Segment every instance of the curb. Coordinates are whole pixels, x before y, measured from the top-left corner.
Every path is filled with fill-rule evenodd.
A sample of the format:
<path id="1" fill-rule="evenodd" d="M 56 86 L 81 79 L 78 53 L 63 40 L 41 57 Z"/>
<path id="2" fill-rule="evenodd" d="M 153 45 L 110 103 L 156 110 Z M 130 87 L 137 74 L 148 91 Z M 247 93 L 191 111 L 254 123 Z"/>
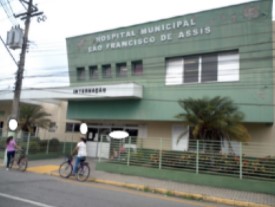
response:
<path id="1" fill-rule="evenodd" d="M 185 198 L 190 199 L 198 200 L 202 200 L 212 202 L 223 204 L 236 206 L 241 207 L 271 207 L 273 206 L 263 204 L 259 204 L 245 201 L 240 201 L 231 199 L 227 199 L 218 197 L 200 194 L 186 193 L 185 192 L 173 191 L 162 188 L 153 188 L 143 185 L 133 184 L 114 181 L 109 180 L 97 179 L 89 179 L 90 182 L 93 182 L 105 184 L 112 185 L 120 187 L 124 187 L 137 190 L 149 191 L 149 192 L 162 194 Z"/>
<path id="2" fill-rule="evenodd" d="M 254 203 L 245 201 L 241 201 L 230 199 L 223 198 L 212 196 L 201 194 L 188 193 L 168 190 L 164 188 L 153 188 L 148 186 L 136 184 L 120 182 L 116 181 L 93 178 L 91 178 L 86 181 L 91 182 L 92 182 L 104 184 L 111 185 L 119 187 L 123 187 L 136 190 L 155 193 L 172 196 L 189 199 L 200 200 L 217 203 L 241 207 L 275 207 L 269 205 Z M 58 173 L 54 171 L 50 171 L 52 172 L 42 173 L 38 173 L 39 174 L 43 174 L 52 176 L 59 177 Z M 31 172 L 33 173 L 37 173 L 38 172 Z"/>

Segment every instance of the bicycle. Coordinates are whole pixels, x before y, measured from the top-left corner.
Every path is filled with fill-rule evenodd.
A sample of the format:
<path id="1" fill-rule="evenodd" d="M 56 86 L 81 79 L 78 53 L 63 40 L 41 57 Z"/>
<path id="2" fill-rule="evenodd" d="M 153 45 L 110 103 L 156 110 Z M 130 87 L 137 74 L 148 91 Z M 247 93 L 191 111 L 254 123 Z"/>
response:
<path id="1" fill-rule="evenodd" d="M 79 165 L 78 168 L 76 175 L 75 175 L 77 180 L 83 182 L 87 180 L 90 175 L 90 167 L 87 161 L 86 163 L 84 158 L 83 160 L 81 160 Z M 64 178 L 69 178 L 72 174 L 73 170 L 73 166 L 72 162 L 73 160 L 72 156 L 68 156 L 70 157 L 67 157 L 66 161 L 60 164 L 59 171 L 59 175 Z"/>
<path id="2" fill-rule="evenodd" d="M 16 151 L 20 153 L 16 153 L 14 158 L 11 159 L 9 166 L 10 170 L 12 168 L 14 168 L 14 163 L 16 162 L 17 165 L 16 165 L 19 170 L 23 172 L 26 171 L 28 164 L 28 159 L 24 149 L 21 149 Z"/>

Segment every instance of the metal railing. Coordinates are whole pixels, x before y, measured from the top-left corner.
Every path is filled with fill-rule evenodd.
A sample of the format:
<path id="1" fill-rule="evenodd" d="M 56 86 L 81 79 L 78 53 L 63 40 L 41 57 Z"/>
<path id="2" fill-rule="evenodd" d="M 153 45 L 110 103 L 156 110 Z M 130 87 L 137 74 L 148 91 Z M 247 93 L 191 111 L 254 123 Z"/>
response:
<path id="1" fill-rule="evenodd" d="M 238 177 L 241 179 L 245 178 L 275 180 L 275 160 L 274 149 L 271 145 L 251 142 L 246 144 L 237 142 L 203 141 L 196 140 L 187 142 L 185 145 L 182 145 L 182 150 L 177 150 L 173 149 L 173 144 L 171 140 L 162 138 L 158 139 L 147 139 L 128 138 L 124 140 L 117 140 L 111 139 L 109 146 L 107 145 L 100 145 L 99 155 L 98 153 L 99 162 L 105 161 L 112 163 L 123 164 L 129 166 L 139 166 L 151 168 L 166 169 L 170 169 L 197 173 L 229 176 Z"/>
<path id="2" fill-rule="evenodd" d="M 31 158 L 37 159 L 41 159 L 53 157 L 59 157 L 59 156 L 71 154 L 72 151 L 76 144 L 75 142 L 62 142 L 57 139 L 58 138 L 42 139 L 42 140 L 37 137 L 31 136 L 27 136 L 27 137 L 16 139 L 16 143 L 20 146 L 24 148 L 26 150 L 26 154 Z M 5 149 L 6 143 L 6 137 L 2 137 L 0 140 L 0 159 L 5 157 L 4 156 Z"/>
<path id="3" fill-rule="evenodd" d="M 210 174 L 237 177 L 241 179 L 245 178 L 270 180 L 275 181 L 275 151 L 273 145 L 255 142 L 243 143 L 233 142 L 201 141 L 197 140 L 184 142 L 174 142 L 169 138 L 143 138 L 131 137 L 121 140 L 117 140 L 104 137 L 100 137 L 100 142 L 87 142 L 87 146 L 88 156 L 96 157 L 99 162 L 105 162 L 129 166 L 138 166 L 150 168 L 179 170 L 199 174 Z M 18 144 L 25 148 L 28 155 L 34 158 L 45 158 L 70 154 L 77 143 L 70 138 L 60 138 L 40 139 L 36 137 L 28 136 L 17 140 Z M 0 158 L 4 158 L 5 138 L 0 138 Z"/>

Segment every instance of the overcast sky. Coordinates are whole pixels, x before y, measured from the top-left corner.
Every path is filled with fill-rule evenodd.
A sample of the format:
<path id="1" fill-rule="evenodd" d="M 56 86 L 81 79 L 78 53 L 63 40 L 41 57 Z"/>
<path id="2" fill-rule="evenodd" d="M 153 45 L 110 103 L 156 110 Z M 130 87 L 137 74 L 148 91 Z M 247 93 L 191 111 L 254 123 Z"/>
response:
<path id="1" fill-rule="evenodd" d="M 112 29 L 172 17 L 232 5 L 248 2 L 248 0 L 194 0 L 190 1 L 176 0 L 164 0 L 160 1 L 146 0 L 133 1 L 125 0 L 102 0 L 98 1 L 84 0 L 73 1 L 65 0 L 33 0 L 34 4 L 37 4 L 40 11 L 43 11 L 47 18 L 45 22 L 38 23 L 34 17 L 32 20 L 29 35 L 30 44 L 29 53 L 27 53 L 26 64 L 24 74 L 24 87 L 46 87 L 53 86 L 68 85 L 67 68 L 68 70 L 66 52 L 65 39 L 68 37 Z M 0 41 L 0 89 L 12 88 L 14 81 L 14 74 L 17 68 Z M 14 20 L 8 18 L 3 8 L 0 6 L 0 35 L 5 41 L 7 32 L 13 26 Z M 18 0 L 1 0 L 1 2 L 10 2 L 11 6 L 15 13 L 23 12 L 23 7 L 18 2 Z M 19 60 L 19 51 L 12 51 L 15 58 Z M 17 22 L 23 26 L 23 22 L 17 19 Z M 52 76 L 52 78 L 46 76 Z"/>

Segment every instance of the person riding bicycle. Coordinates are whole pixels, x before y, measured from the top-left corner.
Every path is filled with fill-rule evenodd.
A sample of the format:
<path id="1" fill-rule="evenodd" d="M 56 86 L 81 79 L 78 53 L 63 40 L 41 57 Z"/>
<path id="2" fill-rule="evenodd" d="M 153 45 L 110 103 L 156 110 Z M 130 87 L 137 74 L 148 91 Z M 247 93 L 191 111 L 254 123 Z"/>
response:
<path id="1" fill-rule="evenodd" d="M 21 147 L 17 145 L 15 140 L 13 136 L 9 136 L 6 141 L 6 145 L 7 157 L 6 170 L 9 170 L 10 163 L 12 159 L 14 159 L 16 149 L 21 149 Z"/>
<path id="2" fill-rule="evenodd" d="M 74 150 L 73 151 L 73 155 L 76 154 L 77 154 L 75 161 L 75 163 L 73 167 L 73 175 L 75 175 L 77 173 L 78 169 L 78 167 L 81 161 L 86 159 L 87 153 L 86 143 L 86 139 L 82 137 L 81 137 L 79 142 L 77 144 Z"/>

